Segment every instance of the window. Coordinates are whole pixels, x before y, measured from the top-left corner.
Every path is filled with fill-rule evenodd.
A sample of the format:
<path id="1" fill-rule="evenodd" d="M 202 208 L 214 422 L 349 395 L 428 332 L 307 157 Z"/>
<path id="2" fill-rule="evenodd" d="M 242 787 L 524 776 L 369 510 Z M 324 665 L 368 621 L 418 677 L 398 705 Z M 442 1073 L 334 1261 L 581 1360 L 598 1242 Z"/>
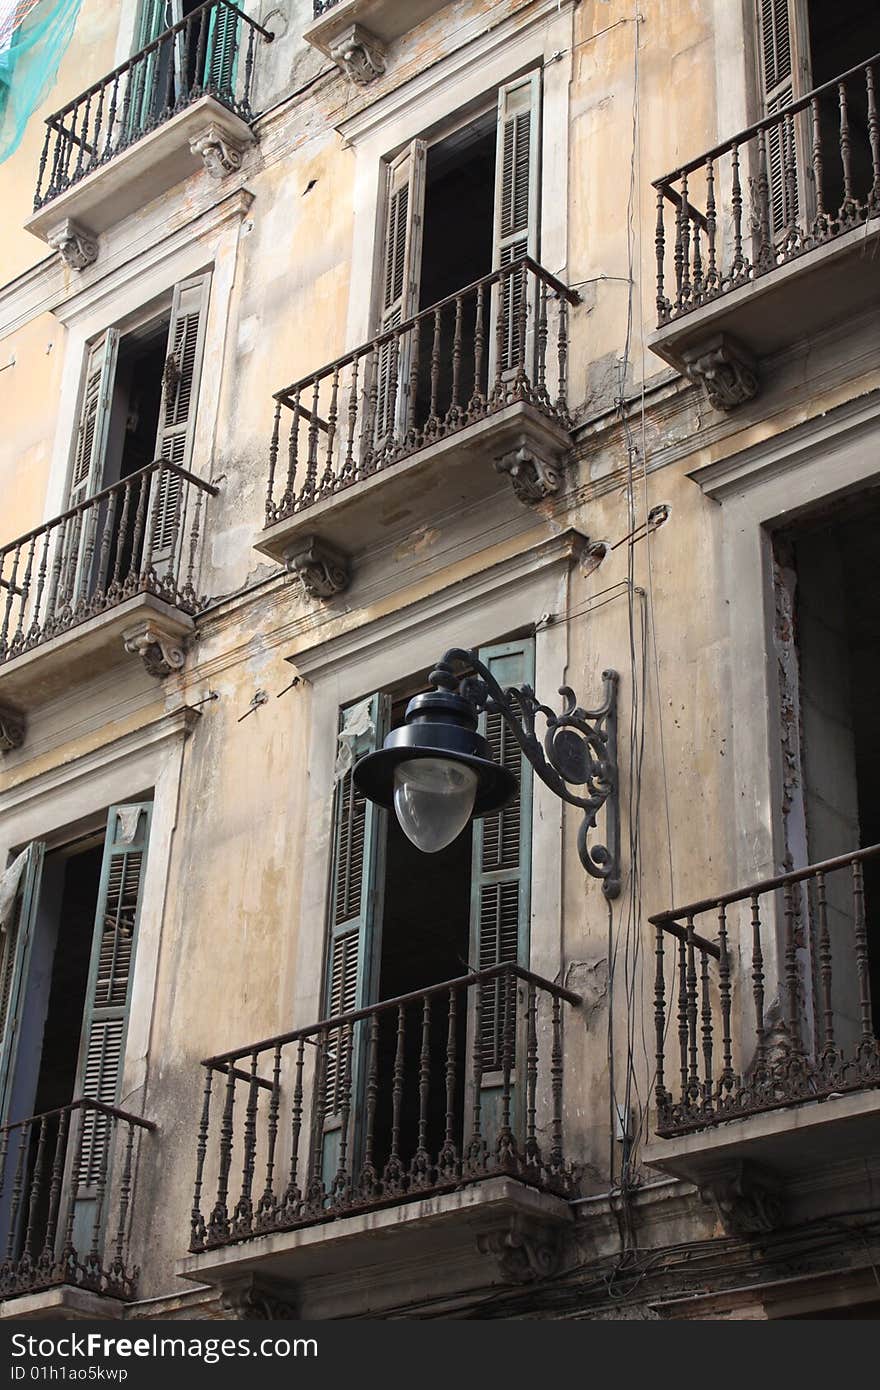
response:
<path id="1" fill-rule="evenodd" d="M 114 1106 L 119 1100 L 152 806 L 146 801 L 110 807 L 104 825 L 54 849 L 36 841 L 27 847 L 17 868 L 18 884 L 0 942 L 0 1123 L 9 1124 L 65 1106 L 75 1099 L 90 1098 Z M 77 1206 L 91 1204 L 108 1134 L 106 1119 L 88 1110 L 82 1119 Z M 11 1152 L 5 1160 L 7 1180 L 16 1158 Z M 7 1222 L 10 1213 L 0 1206 L 0 1219 Z"/>
<path id="2" fill-rule="evenodd" d="M 540 73 L 535 71 L 502 86 L 491 110 L 433 141 L 415 140 L 388 165 L 377 291 L 376 332 L 384 332 L 525 254 L 538 258 L 539 207 Z M 428 331 L 417 345 L 409 335 L 401 347 L 395 374 L 390 343 L 380 355 L 376 419 L 376 435 L 386 434 L 396 422 L 399 437 L 413 418 L 426 419 L 430 405 L 432 345 Z M 488 380 L 498 348 L 487 319 L 494 306 L 487 295 L 482 328 L 487 347 L 483 373 Z M 470 320 L 465 326 L 462 356 L 472 353 L 476 324 Z M 452 374 L 451 354 L 444 352 L 438 396 L 447 398 L 442 373 Z M 509 336 L 517 332 L 516 304 L 510 303 L 506 318 Z M 418 351 L 417 382 L 409 381 L 412 351 Z M 500 349 L 513 358 L 515 345 L 509 342 Z M 513 297 L 520 291 L 511 285 L 508 292 Z"/>
<path id="3" fill-rule="evenodd" d="M 875 0 L 853 0 L 833 5 L 826 0 L 757 0 L 760 84 L 763 115 L 771 116 L 781 111 L 799 97 L 874 56 L 880 49 L 880 13 Z M 778 233 L 796 219 L 802 206 L 812 218 L 814 198 L 811 174 L 811 157 L 814 135 L 808 110 L 798 117 L 793 126 L 794 149 L 790 148 L 791 130 L 777 125 L 767 132 L 766 156 L 770 189 L 770 219 L 772 232 Z M 836 91 L 819 103 L 819 142 L 824 153 L 823 180 L 826 210 L 836 212 L 844 198 L 843 175 L 839 165 L 839 114 Z M 847 85 L 848 119 L 853 130 L 868 131 L 867 92 L 863 82 Z M 870 153 L 868 139 L 853 140 L 851 150 L 853 187 L 870 187 Z M 796 166 L 797 176 L 793 181 L 785 178 L 786 164 Z"/>
<path id="4" fill-rule="evenodd" d="M 86 358 L 67 506 L 71 509 L 142 469 L 156 458 L 164 458 L 185 469 L 190 467 L 203 348 L 210 274 L 203 274 L 175 285 L 169 306 L 126 328 L 110 327 L 90 346 Z M 115 564 L 122 516 L 106 502 L 89 510 L 83 525 L 70 533 L 63 568 L 65 596 L 71 606 L 104 584 Z M 164 471 L 152 478 L 147 506 L 151 520 L 153 568 L 160 574 L 178 558 L 173 552 L 181 543 L 181 528 L 177 525 L 181 494 L 180 478 Z M 96 544 L 108 521 L 114 536 L 109 546 Z M 125 569 L 137 568 L 138 557 L 125 556 Z M 127 527 L 125 544 L 133 544 L 133 527 Z"/>
<path id="5" fill-rule="evenodd" d="M 222 5 L 215 5 L 205 14 L 201 12 L 205 0 L 143 0 L 135 36 L 133 52 L 138 53 L 170 29 L 194 15 L 193 21 L 178 33 L 176 38 L 158 46 L 138 68 L 128 120 L 132 128 L 142 131 L 148 128 L 166 106 L 178 102 L 195 88 L 209 89 L 217 96 L 231 98 L 234 91 L 240 22 L 238 14 Z"/>
<path id="6" fill-rule="evenodd" d="M 423 855 L 406 839 L 395 818 L 364 799 L 354 788 L 350 768 L 339 779 L 334 798 L 332 869 L 322 1016 L 328 1017 L 427 988 L 503 962 L 528 966 L 529 945 L 532 770 L 498 714 L 483 715 L 482 728 L 497 759 L 513 770 L 521 786 L 518 797 L 499 812 L 477 821 L 440 853 Z M 479 1054 L 482 1069 L 481 1100 L 489 1131 L 498 1105 L 506 983 L 496 980 L 481 986 Z M 402 722 L 411 689 L 399 698 L 379 692 L 341 713 L 341 744 L 351 751 L 351 761 L 380 746 L 389 728 Z M 503 686 L 534 682 L 534 640 L 525 638 L 482 649 L 479 655 Z M 338 1101 L 342 1089 L 331 1055 L 324 1071 L 323 1159 L 325 1175 L 334 1173 L 342 1121 Z M 415 1136 L 421 1059 L 417 1045 L 406 1050 L 401 1081 L 403 1135 Z M 380 1172 L 390 1152 L 392 1087 L 379 1086 L 373 1155 Z M 378 1015 L 378 1071 L 387 1079 L 395 1068 L 396 1020 L 393 1011 Z M 430 1048 L 435 1075 L 443 1073 L 448 1036 L 445 998 L 441 997 L 432 1010 Z M 435 1153 L 441 1148 L 448 1098 L 436 1084 L 431 1090 L 427 1147 Z M 461 1079 L 468 1035 L 473 1056 L 475 1019 L 472 1000 L 469 1019 L 457 1031 L 456 1075 Z M 354 1038 L 355 1116 L 362 1110 L 364 1038 Z M 459 1132 L 464 1118 L 464 1093 L 460 1085 L 454 1101 Z"/>

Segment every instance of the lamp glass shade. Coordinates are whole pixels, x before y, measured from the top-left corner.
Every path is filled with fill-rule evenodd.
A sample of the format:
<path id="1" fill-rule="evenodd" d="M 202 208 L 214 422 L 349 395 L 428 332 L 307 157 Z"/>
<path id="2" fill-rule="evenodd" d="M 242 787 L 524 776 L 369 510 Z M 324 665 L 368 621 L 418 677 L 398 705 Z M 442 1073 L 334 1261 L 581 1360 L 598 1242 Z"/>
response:
<path id="1" fill-rule="evenodd" d="M 411 758 L 399 764 L 394 771 L 394 806 L 400 826 L 411 842 L 420 850 L 427 853 L 438 852 L 451 843 L 466 826 L 473 812 L 478 784 L 477 773 L 471 768 L 453 759 L 439 758 Z"/>

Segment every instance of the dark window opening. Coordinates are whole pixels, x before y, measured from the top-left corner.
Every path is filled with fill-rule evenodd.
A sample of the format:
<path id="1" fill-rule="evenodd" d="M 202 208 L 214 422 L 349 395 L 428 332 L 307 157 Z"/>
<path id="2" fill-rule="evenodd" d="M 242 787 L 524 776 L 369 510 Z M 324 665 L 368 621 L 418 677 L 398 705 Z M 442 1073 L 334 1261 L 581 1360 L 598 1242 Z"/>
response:
<path id="1" fill-rule="evenodd" d="M 876 0 L 852 0 L 842 5 L 825 0 L 807 0 L 810 56 L 810 77 L 812 88 L 823 85 L 880 52 L 880 13 Z M 826 211 L 836 213 L 844 202 L 844 182 L 840 154 L 840 113 L 837 92 L 833 90 L 819 101 L 820 135 L 823 154 L 822 184 Z M 846 82 L 847 114 L 850 131 L 850 159 L 853 190 L 861 198 L 872 185 L 871 149 L 868 126 L 867 89 L 863 78 Z M 808 135 L 807 144 L 809 150 L 811 139 Z"/>
<path id="2" fill-rule="evenodd" d="M 489 274 L 492 270 L 496 136 L 495 111 L 429 148 L 427 156 L 419 309 L 424 310 Z M 443 315 L 439 371 L 435 378 L 433 393 L 444 409 L 452 397 L 453 352 L 456 328 L 454 308 L 448 308 Z M 432 397 L 432 354 L 434 350 L 434 325 L 430 320 L 422 325 L 419 347 L 419 368 L 415 418 L 425 420 L 429 415 Z M 476 330 L 476 309 L 473 295 L 464 302 L 460 336 L 461 359 L 472 373 Z M 485 390 L 488 373 L 490 304 L 488 294 L 483 305 L 483 379 L 480 387 Z M 472 382 L 466 381 L 469 396 Z"/>
<path id="3" fill-rule="evenodd" d="M 168 350 L 168 322 L 165 318 L 136 333 L 127 334 L 120 340 L 115 374 L 101 487 L 105 488 L 122 481 L 150 464 L 156 456 L 166 358 Z M 147 524 L 137 526 L 136 509 L 140 494 L 133 488 L 126 515 L 124 499 L 117 494 L 115 503 L 103 502 L 97 520 L 93 583 L 93 589 L 105 589 L 113 574 L 125 576 L 138 566 L 140 557 L 133 554 L 136 535 L 142 550 L 148 530 Z M 121 553 L 119 544 L 124 520 L 126 524 Z M 148 495 L 144 500 L 144 507 L 149 509 Z"/>
<path id="4" fill-rule="evenodd" d="M 876 564 L 876 540 L 880 518 L 880 495 L 863 493 L 857 501 L 843 504 L 818 522 L 802 526 L 779 540 L 778 550 L 794 579 L 801 741 L 808 862 L 816 862 L 880 843 L 880 726 L 876 713 L 880 703 L 880 586 Z M 828 889 L 837 918 L 834 968 L 844 971 L 834 1008 L 847 1017 L 855 1016 L 851 887 L 846 873 L 828 876 Z M 868 859 L 864 864 L 865 906 L 875 1031 L 880 1035 L 880 859 Z"/>
<path id="5" fill-rule="evenodd" d="M 46 1019 L 43 1035 L 34 1111 L 38 1113 L 68 1104 L 74 1096 L 78 1058 L 99 887 L 103 850 L 101 845 L 67 858 L 64 869 L 57 939 L 54 953 Z"/>
<path id="6" fill-rule="evenodd" d="M 392 812 L 387 817 L 384 903 L 377 998 L 389 999 L 451 980 L 468 973 L 470 915 L 472 831 L 469 825 L 448 848 L 434 854 L 423 854 L 405 836 Z M 442 1080 L 446 1075 L 449 1015 L 449 997 L 442 992 L 431 997 L 429 1040 L 430 1082 L 426 1149 L 435 1156 L 442 1146 L 446 1121 L 446 1092 Z M 402 1160 L 408 1165 L 417 1147 L 419 1123 L 419 1076 L 423 1039 L 423 1004 L 419 1001 L 407 1007 L 405 1017 L 404 1079 L 400 1128 Z M 455 1134 L 459 1144 L 463 1113 L 466 1029 L 465 993 L 458 991 L 455 1036 Z M 398 1020 L 396 1010 L 381 1014 L 377 1074 L 385 1079 L 394 1076 Z M 379 1087 L 376 1123 L 376 1152 L 380 1170 L 391 1150 L 392 1088 L 386 1084 Z M 405 703 L 395 708 L 394 726 L 402 724 Z"/>

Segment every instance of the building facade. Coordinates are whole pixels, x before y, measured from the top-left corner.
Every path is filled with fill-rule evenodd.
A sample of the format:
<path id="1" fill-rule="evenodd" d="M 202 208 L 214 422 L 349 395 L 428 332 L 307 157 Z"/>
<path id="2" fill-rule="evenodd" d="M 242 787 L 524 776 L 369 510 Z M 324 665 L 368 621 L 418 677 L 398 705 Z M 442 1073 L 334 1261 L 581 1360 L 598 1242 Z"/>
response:
<path id="1" fill-rule="evenodd" d="M 880 1101 L 880 905 L 878 580 L 869 556 L 880 507 L 880 20 L 870 0 L 452 0 L 119 0 L 6 4 L 0 29 L 0 496 L 0 1315 L 7 1317 L 465 1317 L 650 1318 L 876 1316 Z M 406 722 L 407 702 L 444 682 L 462 687 L 517 794 L 426 855 L 355 780 L 353 766 Z"/>

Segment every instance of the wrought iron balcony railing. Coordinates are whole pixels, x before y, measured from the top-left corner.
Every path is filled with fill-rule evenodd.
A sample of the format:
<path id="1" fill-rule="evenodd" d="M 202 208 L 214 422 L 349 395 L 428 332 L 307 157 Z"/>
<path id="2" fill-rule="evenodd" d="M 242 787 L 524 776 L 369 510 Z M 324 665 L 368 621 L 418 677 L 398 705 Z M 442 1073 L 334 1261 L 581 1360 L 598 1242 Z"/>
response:
<path id="1" fill-rule="evenodd" d="M 188 614 L 196 613 L 204 602 L 193 587 L 204 504 L 218 489 L 169 461 L 161 458 L 0 549 L 0 666 L 64 631 L 139 594 L 152 594 Z"/>
<path id="2" fill-rule="evenodd" d="M 198 1145 L 190 1250 L 196 1252 L 269 1232 L 286 1230 L 451 1190 L 502 1174 L 564 1197 L 577 1191 L 576 1171 L 564 1156 L 563 1063 L 563 1004 L 578 1006 L 580 997 L 515 966 L 498 966 L 321 1022 L 205 1061 L 206 1076 Z M 212 1112 L 214 1078 L 221 1079 L 218 1114 Z M 243 1123 L 237 1121 L 236 1105 L 244 1101 Z M 214 1191 L 214 1199 L 202 1212 L 202 1198 Z"/>
<path id="3" fill-rule="evenodd" d="M 878 92 L 879 54 L 759 121 L 718 146 L 654 182 L 657 193 L 656 253 L 658 326 L 662 326 L 840 236 L 880 214 L 880 122 Z"/>
<path id="4" fill-rule="evenodd" d="M 316 19 L 320 18 L 322 15 L 340 3 L 340 0 L 313 0 L 313 17 Z"/>
<path id="5" fill-rule="evenodd" d="M 276 394 L 266 515 L 268 525 L 281 521 L 516 402 L 526 402 L 565 427 L 571 424 L 567 401 L 568 307 L 580 297 L 530 258 L 523 256 L 379 335 L 367 343 Z M 290 412 L 289 426 L 282 430 L 282 411 Z M 283 433 L 286 438 L 286 457 L 279 460 Z"/>
<path id="6" fill-rule="evenodd" d="M 156 1129 L 151 1122 L 94 1100 L 82 1099 L 69 1105 L 0 1128 L 0 1234 L 3 1256 L 0 1266 L 0 1300 L 67 1284 L 123 1300 L 135 1298 L 138 1272 L 130 1263 L 129 1250 L 133 1181 L 142 1135 Z"/>
<path id="7" fill-rule="evenodd" d="M 873 1025 L 864 866 L 880 862 L 880 844 L 649 918 L 656 929 L 655 1001 L 658 1133 L 666 1137 L 750 1114 L 880 1084 L 880 1045 Z M 666 1006 L 666 943 L 674 952 L 676 1009 Z M 715 922 L 714 938 L 697 933 L 702 918 Z"/>
<path id="8" fill-rule="evenodd" d="M 257 39 L 268 43 L 274 36 L 228 0 L 208 0 L 47 119 L 34 202 L 34 212 L 200 98 L 209 95 L 246 121 L 252 120 L 251 102 Z"/>

